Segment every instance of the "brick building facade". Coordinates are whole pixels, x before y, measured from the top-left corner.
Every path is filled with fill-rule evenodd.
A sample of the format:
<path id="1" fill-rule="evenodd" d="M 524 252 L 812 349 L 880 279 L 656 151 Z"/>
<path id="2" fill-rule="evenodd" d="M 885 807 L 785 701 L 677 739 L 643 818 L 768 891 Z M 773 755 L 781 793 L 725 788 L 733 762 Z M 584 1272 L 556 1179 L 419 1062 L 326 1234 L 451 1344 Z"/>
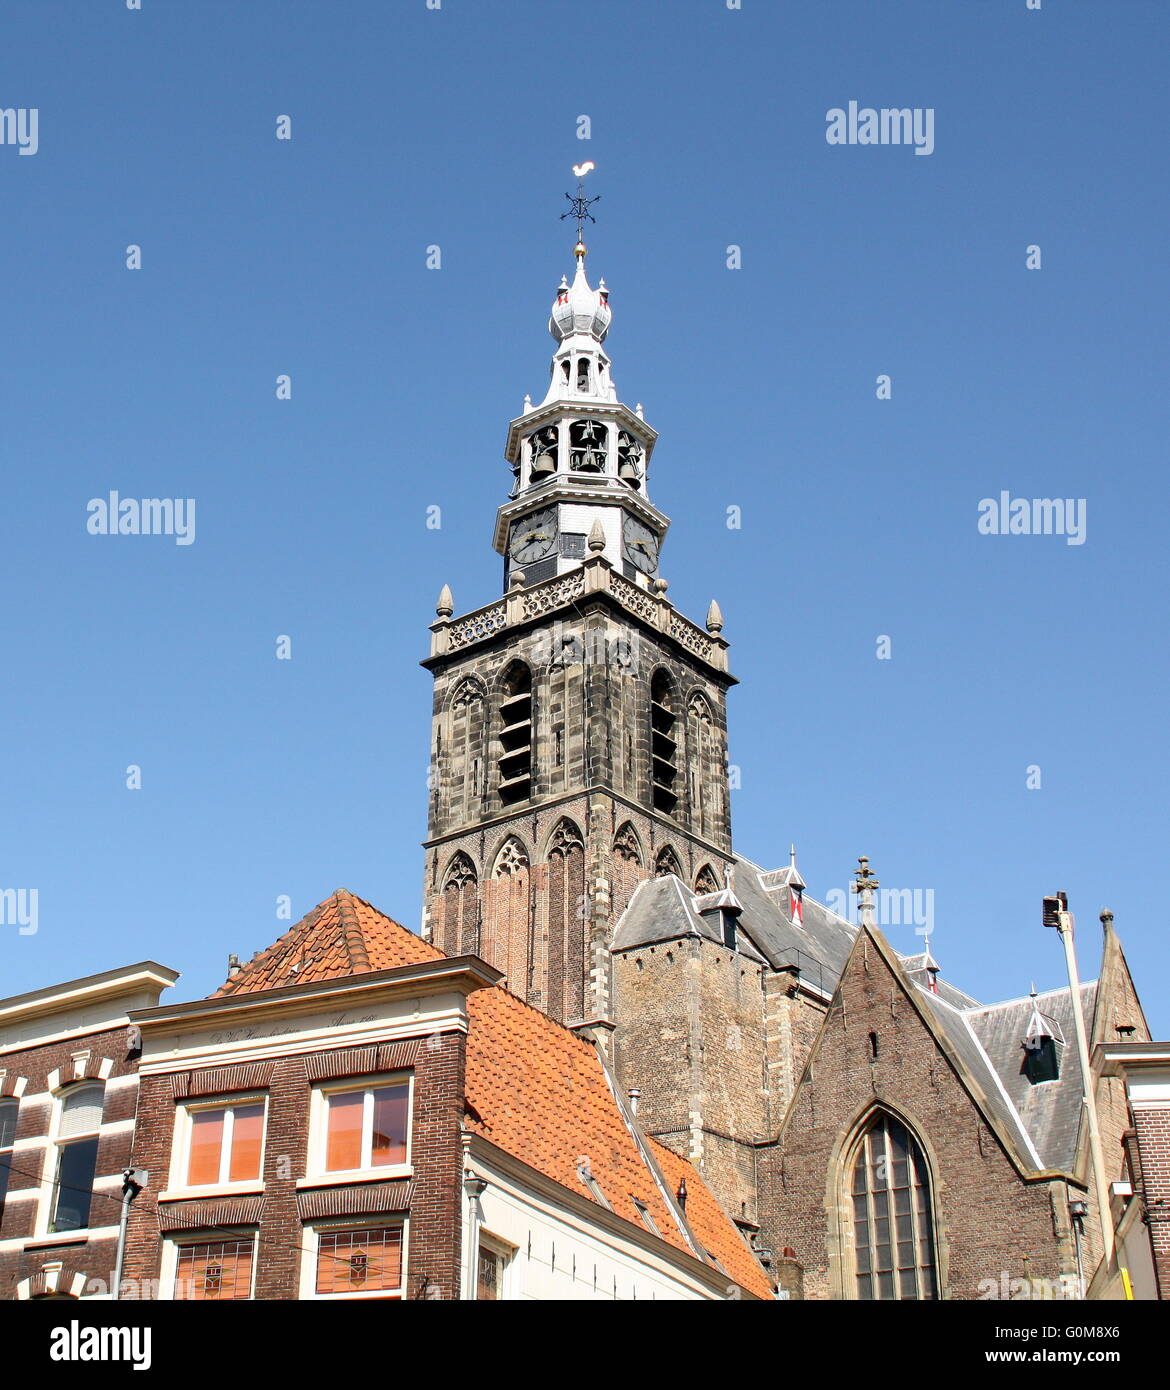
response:
<path id="1" fill-rule="evenodd" d="M 214 997 L 135 1012 L 143 1044 L 134 1162 L 155 1176 L 131 1207 L 125 1267 L 127 1297 L 205 1300 L 247 1299 L 704 1298 L 771 1296 L 766 1274 L 693 1170 L 671 1190 L 648 1142 L 616 1095 L 597 1048 L 498 987 L 499 974 L 474 956 L 449 957 L 341 889 L 270 947 L 233 973 Z M 693 1189 L 698 1208 L 679 1201 L 677 1187 Z"/>
<path id="2" fill-rule="evenodd" d="M 0 1001 L 0 1296 L 10 1298 L 106 1296 L 113 1285 L 124 1170 L 131 1166 L 138 1081 L 138 1036 L 129 1019 L 129 1010 L 156 1003 L 162 990 L 175 982 L 177 973 L 150 960 Z"/>

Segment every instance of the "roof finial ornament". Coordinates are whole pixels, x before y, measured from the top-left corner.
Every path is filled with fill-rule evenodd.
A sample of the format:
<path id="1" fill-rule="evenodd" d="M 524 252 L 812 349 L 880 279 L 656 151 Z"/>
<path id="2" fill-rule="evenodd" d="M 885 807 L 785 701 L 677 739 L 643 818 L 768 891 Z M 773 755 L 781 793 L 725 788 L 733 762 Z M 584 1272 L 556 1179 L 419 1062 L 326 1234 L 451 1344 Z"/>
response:
<path id="1" fill-rule="evenodd" d="M 932 927 L 928 927 L 922 930 L 924 941 L 923 969 L 928 975 L 928 988 L 933 994 L 938 994 L 938 976 L 941 968 L 933 956 L 930 945 Z"/>
<path id="2" fill-rule="evenodd" d="M 876 927 L 873 908 L 873 893 L 880 885 L 878 880 L 869 868 L 868 857 L 863 856 L 858 859 L 859 867 L 854 876 L 856 881 L 851 887 L 853 892 L 858 895 L 860 925 L 872 928 Z"/>
<path id="3" fill-rule="evenodd" d="M 584 194 L 584 177 L 596 167 L 591 160 L 572 167 L 572 171 L 578 180 L 576 195 L 566 193 L 565 197 L 570 201 L 570 210 L 561 215 L 561 219 L 574 218 L 577 224 L 577 241 L 573 254 L 580 259 L 586 255 L 586 248 L 583 242 L 583 228 L 585 221 L 596 221 L 589 209 L 592 204 L 599 200 L 600 194 L 588 199 Z"/>

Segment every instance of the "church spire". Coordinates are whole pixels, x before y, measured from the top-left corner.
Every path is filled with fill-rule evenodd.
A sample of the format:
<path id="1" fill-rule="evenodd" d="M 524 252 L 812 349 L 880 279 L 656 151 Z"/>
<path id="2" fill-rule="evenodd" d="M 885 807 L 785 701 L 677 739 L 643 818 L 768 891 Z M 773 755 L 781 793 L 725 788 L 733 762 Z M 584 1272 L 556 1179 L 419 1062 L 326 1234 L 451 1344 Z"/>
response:
<path id="1" fill-rule="evenodd" d="M 576 220 L 575 266 L 572 280 L 565 274 L 556 290 L 547 325 L 555 343 L 546 393 L 538 406 L 526 397 L 523 415 L 511 422 L 505 453 L 515 479 L 508 501 L 499 509 L 494 544 L 505 560 L 504 590 L 508 591 L 512 574 L 523 571 L 527 588 L 579 567 L 591 549 L 587 540 L 599 525 L 604 539 L 603 554 L 614 570 L 643 589 L 654 591 L 660 547 L 670 522 L 647 497 L 647 470 L 657 435 L 645 422 L 640 407 L 634 411 L 620 400 L 606 343 L 613 317 L 609 290 L 603 278 L 593 287 L 586 270 L 585 223 L 595 221 L 590 209 L 600 196 L 586 197 L 584 180 L 594 166 L 589 162 L 575 166 L 577 194 L 566 194 L 570 209 L 561 216 Z"/>

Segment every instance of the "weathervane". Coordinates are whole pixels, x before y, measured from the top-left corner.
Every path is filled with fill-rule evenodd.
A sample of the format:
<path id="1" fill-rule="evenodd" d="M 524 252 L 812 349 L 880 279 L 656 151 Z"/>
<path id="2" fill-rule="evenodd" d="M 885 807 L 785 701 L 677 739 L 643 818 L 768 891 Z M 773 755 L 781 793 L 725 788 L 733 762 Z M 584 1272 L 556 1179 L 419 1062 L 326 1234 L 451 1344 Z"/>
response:
<path id="1" fill-rule="evenodd" d="M 584 195 L 584 177 L 596 167 L 591 160 L 571 168 L 578 180 L 576 195 L 564 194 L 570 203 L 570 210 L 561 215 L 561 220 L 572 217 L 577 221 L 577 246 L 574 254 L 583 255 L 585 250 L 583 242 L 583 228 L 585 221 L 596 221 L 589 209 L 592 204 L 599 200 L 600 194 L 588 199 Z"/>

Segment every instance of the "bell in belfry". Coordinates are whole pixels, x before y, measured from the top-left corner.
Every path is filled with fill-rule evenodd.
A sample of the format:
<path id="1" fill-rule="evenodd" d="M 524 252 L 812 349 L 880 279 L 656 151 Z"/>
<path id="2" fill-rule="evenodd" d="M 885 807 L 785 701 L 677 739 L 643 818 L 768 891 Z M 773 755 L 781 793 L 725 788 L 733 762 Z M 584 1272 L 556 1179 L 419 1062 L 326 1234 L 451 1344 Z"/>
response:
<path id="1" fill-rule="evenodd" d="M 530 470 L 532 479 L 544 478 L 555 472 L 555 466 L 552 454 L 547 451 L 542 451 L 534 457 Z"/>

